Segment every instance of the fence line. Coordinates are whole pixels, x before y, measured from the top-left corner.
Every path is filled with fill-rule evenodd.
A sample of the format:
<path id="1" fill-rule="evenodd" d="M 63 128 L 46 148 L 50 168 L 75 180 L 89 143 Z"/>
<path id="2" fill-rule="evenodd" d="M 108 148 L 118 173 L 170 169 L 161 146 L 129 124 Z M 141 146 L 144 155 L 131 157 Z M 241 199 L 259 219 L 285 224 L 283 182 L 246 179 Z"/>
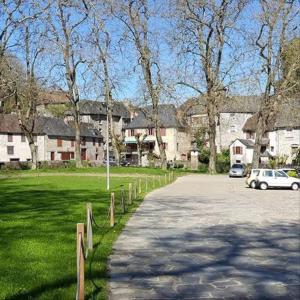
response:
<path id="1" fill-rule="evenodd" d="M 113 193 L 111 193 L 110 211 L 110 226 L 113 227 L 114 227 L 115 223 L 115 219 L 114 215 L 115 211 L 115 194 Z"/>
<path id="2" fill-rule="evenodd" d="M 78 223 L 77 226 L 77 285 L 76 300 L 84 300 L 84 262 L 85 258 L 84 251 L 84 224 L 82 223 Z"/>

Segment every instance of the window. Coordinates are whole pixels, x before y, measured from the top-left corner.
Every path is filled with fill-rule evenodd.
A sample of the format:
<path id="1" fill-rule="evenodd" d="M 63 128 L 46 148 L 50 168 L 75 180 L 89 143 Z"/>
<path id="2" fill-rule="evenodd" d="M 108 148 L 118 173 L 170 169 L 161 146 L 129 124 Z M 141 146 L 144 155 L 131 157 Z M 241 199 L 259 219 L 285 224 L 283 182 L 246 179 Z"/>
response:
<path id="1" fill-rule="evenodd" d="M 135 130 L 133 129 L 130 130 L 130 135 L 128 136 L 135 136 Z"/>
<path id="2" fill-rule="evenodd" d="M 82 137 L 81 141 L 81 145 L 85 146 L 86 144 L 86 138 L 84 137 Z"/>
<path id="3" fill-rule="evenodd" d="M 71 147 L 74 147 L 75 142 L 73 138 L 71 141 Z"/>
<path id="4" fill-rule="evenodd" d="M 238 154 L 239 155 L 243 154 L 243 150 L 242 147 L 238 146 L 234 147 L 233 148 L 233 154 Z"/>
<path id="5" fill-rule="evenodd" d="M 14 153 L 14 146 L 7 146 L 7 154 L 9 155 L 13 155 Z"/>
<path id="6" fill-rule="evenodd" d="M 274 152 L 274 146 L 271 146 L 270 148 L 271 152 Z"/>
<path id="7" fill-rule="evenodd" d="M 178 152 L 179 149 L 179 144 L 178 142 L 176 148 Z"/>
<path id="8" fill-rule="evenodd" d="M 96 144 L 96 140 L 97 139 L 93 138 L 93 146 L 97 145 Z"/>
<path id="9" fill-rule="evenodd" d="M 13 134 L 8 133 L 10 134 L 7 135 L 7 141 L 9 142 L 13 142 Z"/>
<path id="10" fill-rule="evenodd" d="M 285 137 L 288 139 L 293 138 L 293 130 L 291 129 L 287 129 L 285 132 Z"/>
<path id="11" fill-rule="evenodd" d="M 102 139 L 98 139 L 98 145 L 100 146 L 103 142 L 103 140 Z"/>
<path id="12" fill-rule="evenodd" d="M 287 178 L 288 177 L 284 172 L 276 171 L 275 172 L 275 177 Z"/>
<path id="13" fill-rule="evenodd" d="M 163 146 L 164 150 L 168 150 L 168 144 L 167 143 L 163 143 Z"/>
<path id="14" fill-rule="evenodd" d="M 161 136 L 166 136 L 166 128 L 160 128 Z"/>
<path id="15" fill-rule="evenodd" d="M 62 147 L 62 139 L 61 138 L 57 138 L 57 147 Z"/>
<path id="16" fill-rule="evenodd" d="M 21 142 L 26 142 L 26 138 L 24 134 L 22 134 L 21 137 Z"/>
<path id="17" fill-rule="evenodd" d="M 246 132 L 246 139 L 254 139 L 255 137 L 255 136 L 254 132 L 248 131 L 250 132 Z"/>
<path id="18" fill-rule="evenodd" d="M 240 164 L 234 164 L 233 163 L 232 168 L 241 169 L 245 168 L 244 167 L 244 165 Z"/>
<path id="19" fill-rule="evenodd" d="M 231 125 L 230 128 L 230 132 L 236 132 L 237 130 L 236 129 L 236 125 Z"/>
<path id="20" fill-rule="evenodd" d="M 153 136 L 154 134 L 154 128 L 148 128 L 148 135 Z"/>
<path id="21" fill-rule="evenodd" d="M 271 170 L 266 170 L 263 172 L 263 176 L 266 177 L 273 177 L 273 171 Z"/>

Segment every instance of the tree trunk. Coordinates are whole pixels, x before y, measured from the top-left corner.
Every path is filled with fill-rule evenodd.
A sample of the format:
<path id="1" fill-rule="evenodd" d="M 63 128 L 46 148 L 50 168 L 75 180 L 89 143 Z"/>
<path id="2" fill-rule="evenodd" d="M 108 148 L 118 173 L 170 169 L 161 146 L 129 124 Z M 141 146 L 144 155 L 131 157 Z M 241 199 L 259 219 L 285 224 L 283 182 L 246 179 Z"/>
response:
<path id="1" fill-rule="evenodd" d="M 108 109 L 109 121 L 109 135 L 111 139 L 113 149 L 114 153 L 115 159 L 117 166 L 120 166 L 120 155 L 119 148 L 118 146 L 114 129 L 112 113 L 112 109 L 110 108 Z M 111 104 L 112 98 L 111 100 L 110 98 L 110 106 Z"/>
<path id="2" fill-rule="evenodd" d="M 81 140 L 80 123 L 79 110 L 75 112 L 75 116 L 74 120 L 75 124 L 75 156 L 76 168 L 80 168 L 82 167 L 81 154 Z"/>
<path id="3" fill-rule="evenodd" d="M 27 138 L 29 141 L 29 145 L 32 159 L 32 163 L 31 168 L 32 170 L 36 170 L 37 168 L 37 156 L 36 147 L 34 143 L 34 141 L 31 137 L 27 136 Z"/>
<path id="4" fill-rule="evenodd" d="M 252 168 L 259 168 L 260 162 L 260 158 L 261 150 L 263 135 L 265 131 L 266 126 L 264 125 L 266 124 L 265 117 L 264 113 L 259 113 L 258 116 L 256 131 L 255 136 L 255 141 L 253 153 L 252 164 Z"/>
<path id="5" fill-rule="evenodd" d="M 209 174 L 216 174 L 216 160 L 217 156 L 216 149 L 216 123 L 215 119 L 216 115 L 215 106 L 213 102 L 209 99 L 208 98 L 207 110 L 209 122 L 209 131 L 208 129 L 209 137 L 210 154 L 209 161 L 209 169 L 208 167 Z"/>
<path id="6" fill-rule="evenodd" d="M 156 133 L 156 137 L 159 148 L 161 163 L 161 168 L 164 170 L 168 169 L 167 168 L 167 160 L 166 155 L 162 138 L 159 125 L 158 127 L 157 125 L 155 129 Z"/>

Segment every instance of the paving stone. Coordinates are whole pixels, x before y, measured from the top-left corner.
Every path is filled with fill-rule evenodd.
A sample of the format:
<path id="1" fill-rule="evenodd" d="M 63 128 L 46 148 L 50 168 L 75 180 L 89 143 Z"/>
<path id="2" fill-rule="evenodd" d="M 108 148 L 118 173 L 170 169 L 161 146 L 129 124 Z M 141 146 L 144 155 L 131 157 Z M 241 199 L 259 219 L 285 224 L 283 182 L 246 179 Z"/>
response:
<path id="1" fill-rule="evenodd" d="M 222 176 L 211 176 L 191 175 L 179 179 L 173 184 L 150 193 L 127 224 L 125 229 L 116 242 L 109 263 L 110 277 L 110 299 L 126 300 L 137 299 L 143 300 L 184 299 L 251 299 L 255 300 L 272 299 L 300 299 L 300 244 L 299 240 L 300 224 L 299 193 L 285 190 L 262 191 L 245 188 L 243 179 L 232 179 Z"/>

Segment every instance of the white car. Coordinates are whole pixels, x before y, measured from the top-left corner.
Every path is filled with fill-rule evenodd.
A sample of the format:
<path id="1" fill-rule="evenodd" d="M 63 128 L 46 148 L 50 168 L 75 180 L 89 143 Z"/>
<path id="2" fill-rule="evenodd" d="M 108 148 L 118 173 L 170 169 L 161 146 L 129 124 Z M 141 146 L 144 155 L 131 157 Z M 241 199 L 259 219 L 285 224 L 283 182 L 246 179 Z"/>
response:
<path id="1" fill-rule="evenodd" d="M 293 190 L 298 190 L 298 189 L 300 185 L 300 179 L 292 177 L 290 177 L 282 171 L 269 169 L 261 169 L 259 173 L 256 177 L 256 186 L 260 188 L 261 190 L 265 190 L 269 188 L 277 188 L 281 187 L 290 188 Z"/>
<path id="2" fill-rule="evenodd" d="M 249 187 L 254 188 L 256 188 L 257 178 L 257 177 L 262 169 L 252 169 L 250 174 L 248 175 L 247 176 L 246 183 Z"/>

